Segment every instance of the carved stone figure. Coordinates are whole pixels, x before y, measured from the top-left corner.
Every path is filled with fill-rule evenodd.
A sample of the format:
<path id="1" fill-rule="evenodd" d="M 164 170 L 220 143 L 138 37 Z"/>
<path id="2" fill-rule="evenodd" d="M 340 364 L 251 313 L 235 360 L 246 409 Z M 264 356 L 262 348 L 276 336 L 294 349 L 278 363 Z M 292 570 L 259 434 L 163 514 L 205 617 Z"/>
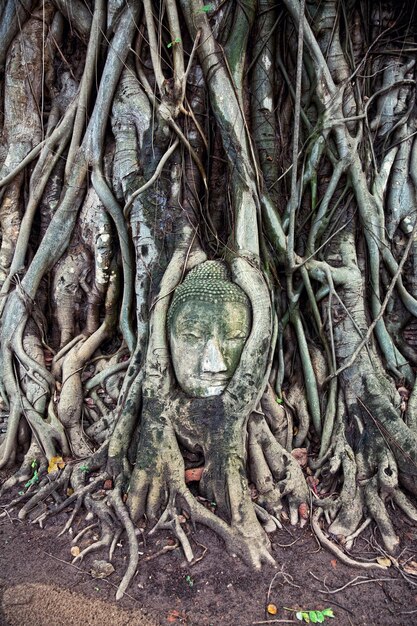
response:
<path id="1" fill-rule="evenodd" d="M 178 384 L 189 396 L 202 398 L 222 394 L 234 374 L 251 328 L 251 308 L 246 294 L 235 284 L 231 281 L 226 267 L 221 261 L 206 261 L 192 270 L 183 282 L 175 291 L 168 317 L 169 338 L 173 367 Z"/>

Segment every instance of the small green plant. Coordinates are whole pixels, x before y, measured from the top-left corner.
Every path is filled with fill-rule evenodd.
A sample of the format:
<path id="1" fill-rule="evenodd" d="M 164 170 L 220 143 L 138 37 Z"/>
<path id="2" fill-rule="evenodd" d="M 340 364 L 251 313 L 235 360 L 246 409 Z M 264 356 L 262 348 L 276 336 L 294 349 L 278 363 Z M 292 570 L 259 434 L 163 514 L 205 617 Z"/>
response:
<path id="1" fill-rule="evenodd" d="M 203 6 L 199 11 L 199 12 L 204 13 L 208 13 L 214 10 L 214 4 L 212 4 L 211 3 Z"/>
<path id="2" fill-rule="evenodd" d="M 33 469 L 33 474 L 32 478 L 30 478 L 28 482 L 25 483 L 25 488 L 28 488 L 39 481 L 39 477 L 38 468 L 37 470 L 38 465 L 36 460 L 33 460 L 31 464 L 31 468 Z"/>
<path id="3" fill-rule="evenodd" d="M 186 575 L 185 579 L 187 583 L 190 587 L 191 588 L 193 587 L 194 583 L 194 582 L 190 575 Z"/>
<path id="4" fill-rule="evenodd" d="M 302 621 L 308 623 L 323 623 L 326 618 L 335 618 L 332 608 L 327 608 L 323 610 L 300 610 L 298 611 L 295 609 L 284 607 L 284 609 L 293 612 L 295 612 L 297 620 Z"/>
<path id="5" fill-rule="evenodd" d="M 171 48 L 173 45 L 181 43 L 181 41 L 182 41 L 180 37 L 176 37 L 175 39 L 167 44 L 167 48 Z"/>
<path id="6" fill-rule="evenodd" d="M 89 469 L 87 465 L 86 464 L 82 464 L 84 465 L 81 465 L 79 469 L 81 469 L 79 470 L 85 473 L 89 472 Z"/>
<path id="7" fill-rule="evenodd" d="M 276 397 L 276 402 L 279 404 L 283 404 L 283 402 L 282 398 Z"/>

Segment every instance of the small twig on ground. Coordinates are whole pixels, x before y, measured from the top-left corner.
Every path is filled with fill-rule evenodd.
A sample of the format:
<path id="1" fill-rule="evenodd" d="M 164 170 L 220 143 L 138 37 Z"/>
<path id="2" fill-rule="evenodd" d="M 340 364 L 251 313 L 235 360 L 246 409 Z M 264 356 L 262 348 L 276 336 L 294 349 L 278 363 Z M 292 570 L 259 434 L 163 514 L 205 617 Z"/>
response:
<path id="1" fill-rule="evenodd" d="M 273 577 L 270 583 L 267 594 L 267 604 L 269 603 L 270 595 L 272 587 L 273 584 L 276 578 L 280 572 L 277 572 Z"/>
<path id="2" fill-rule="evenodd" d="M 284 567 L 284 565 L 281 566 L 281 571 L 276 572 L 271 581 L 268 589 L 267 598 L 267 604 L 269 603 L 270 595 L 272 588 L 274 582 L 278 575 L 283 577 L 285 582 L 291 586 L 292 586 L 299 589 L 301 587 L 300 586 L 292 582 L 293 580 L 293 576 L 283 571 Z"/>
<path id="3" fill-rule="evenodd" d="M 294 535 L 284 523 L 282 526 L 282 530 L 285 530 L 293 539 L 294 537 Z"/>
<path id="4" fill-rule="evenodd" d="M 3 513 L 0 514 L 0 518 L 3 517 L 7 517 L 12 525 L 15 523 L 13 522 L 18 522 L 23 523 L 23 521 L 16 517 L 17 518 L 12 518 L 7 508 L 5 508 L 4 509 Z M 0 508 L 4 508 L 3 507 L 0 507 Z"/>
<path id="5" fill-rule="evenodd" d="M 174 550 L 178 548 L 180 543 L 176 542 L 172 545 L 167 545 L 162 548 L 155 553 L 141 559 L 142 563 L 144 561 L 149 561 L 154 559 L 166 553 Z"/>
<path id="6" fill-rule="evenodd" d="M 332 598 L 332 603 L 348 613 L 349 614 L 354 615 L 353 611 L 348 608 L 342 604 L 338 602 Z M 349 619 L 349 616 L 348 617 Z"/>
<path id="7" fill-rule="evenodd" d="M 389 554 L 383 549 L 374 537 L 371 541 L 368 542 L 373 548 L 378 550 L 384 557 L 389 558 L 395 568 L 406 581 L 411 585 L 415 587 L 417 586 L 417 582 L 409 575 L 405 572 L 402 565 L 400 565 L 399 561 L 390 554 Z"/>
<path id="8" fill-rule="evenodd" d="M 309 571 L 309 574 L 317 581 L 326 586 L 326 577 L 322 580 L 316 576 L 313 572 Z"/>
<path id="9" fill-rule="evenodd" d="M 203 549 L 203 551 L 201 555 L 193 560 L 189 565 L 192 566 L 199 562 L 200 561 L 204 558 L 208 550 L 208 547 L 203 544 L 199 543 L 191 534 L 191 537 L 196 545 L 197 545 Z"/>
<path id="10" fill-rule="evenodd" d="M 300 536 L 290 543 L 286 544 L 281 544 L 277 542 L 273 542 L 275 543 L 273 544 L 283 548 L 290 547 L 296 543 L 302 538 Z"/>
<path id="11" fill-rule="evenodd" d="M 254 625 L 268 624 L 277 623 L 296 623 L 296 621 L 295 620 L 277 619 L 271 619 L 273 620 L 255 621 L 251 623 Z"/>

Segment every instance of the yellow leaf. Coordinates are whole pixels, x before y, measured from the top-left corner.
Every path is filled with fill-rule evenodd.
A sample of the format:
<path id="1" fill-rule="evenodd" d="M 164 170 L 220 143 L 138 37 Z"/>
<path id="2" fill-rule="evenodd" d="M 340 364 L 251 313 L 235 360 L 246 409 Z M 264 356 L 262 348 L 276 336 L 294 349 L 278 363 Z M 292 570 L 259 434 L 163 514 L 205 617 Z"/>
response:
<path id="1" fill-rule="evenodd" d="M 73 495 L 74 491 L 74 489 L 70 487 L 68 488 L 67 488 L 66 492 L 67 496 L 69 496 Z"/>
<path id="2" fill-rule="evenodd" d="M 387 568 L 391 566 L 392 562 L 391 561 L 388 557 L 377 557 L 377 563 L 382 566 Z"/>
<path id="3" fill-rule="evenodd" d="M 73 546 L 70 551 L 72 556 L 76 557 L 77 556 L 80 554 L 80 548 L 77 546 Z"/>
<path id="4" fill-rule="evenodd" d="M 278 610 L 275 604 L 270 603 L 267 607 L 267 613 L 271 615 L 276 615 Z"/>
<path id="5" fill-rule="evenodd" d="M 66 464 L 61 456 L 55 456 L 50 459 L 48 469 L 48 473 L 50 473 L 64 468 Z"/>

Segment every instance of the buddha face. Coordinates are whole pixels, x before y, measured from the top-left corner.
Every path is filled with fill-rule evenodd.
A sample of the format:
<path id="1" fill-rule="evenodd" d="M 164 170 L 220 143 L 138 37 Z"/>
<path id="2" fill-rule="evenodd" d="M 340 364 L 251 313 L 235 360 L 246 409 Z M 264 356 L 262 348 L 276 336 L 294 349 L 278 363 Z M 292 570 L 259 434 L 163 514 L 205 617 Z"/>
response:
<path id="1" fill-rule="evenodd" d="M 239 362 L 242 351 L 251 327 L 251 314 L 249 306 L 239 302 L 206 302 L 190 299 L 183 303 L 177 308 L 170 325 L 170 348 L 175 375 L 180 386 L 189 396 L 202 398 L 222 394 L 233 375 Z"/>

